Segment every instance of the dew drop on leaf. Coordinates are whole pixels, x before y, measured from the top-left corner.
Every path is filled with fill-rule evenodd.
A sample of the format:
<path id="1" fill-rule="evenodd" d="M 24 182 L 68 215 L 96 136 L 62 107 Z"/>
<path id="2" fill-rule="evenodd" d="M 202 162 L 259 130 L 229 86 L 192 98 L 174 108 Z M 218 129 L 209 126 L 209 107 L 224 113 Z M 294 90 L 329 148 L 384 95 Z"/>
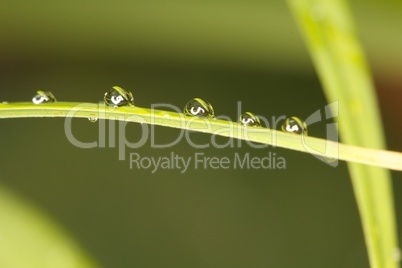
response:
<path id="1" fill-rule="evenodd" d="M 282 126 L 282 130 L 286 132 L 292 133 L 301 134 L 307 135 L 307 127 L 306 123 L 297 117 L 293 117 L 295 116 L 287 118 L 286 119 Z"/>
<path id="2" fill-rule="evenodd" d="M 104 100 L 106 105 L 115 107 L 128 106 L 134 106 L 134 100 L 133 96 L 131 92 L 118 86 L 113 86 L 112 88 L 107 91 L 104 95 Z"/>
<path id="3" fill-rule="evenodd" d="M 49 91 L 37 91 L 36 95 L 33 97 L 32 102 L 35 104 L 49 103 L 53 103 L 56 102 L 56 99 L 54 95 Z"/>
<path id="4" fill-rule="evenodd" d="M 241 114 L 239 118 L 239 123 L 245 126 L 254 126 L 258 127 L 262 125 L 261 124 L 259 119 L 257 116 L 250 112 L 246 112 L 246 113 Z"/>
<path id="5" fill-rule="evenodd" d="M 199 98 L 194 98 L 187 103 L 184 108 L 184 114 L 188 116 L 195 116 L 200 117 L 213 118 L 214 116 L 214 111 L 212 105 L 207 101 L 203 100 Z"/>

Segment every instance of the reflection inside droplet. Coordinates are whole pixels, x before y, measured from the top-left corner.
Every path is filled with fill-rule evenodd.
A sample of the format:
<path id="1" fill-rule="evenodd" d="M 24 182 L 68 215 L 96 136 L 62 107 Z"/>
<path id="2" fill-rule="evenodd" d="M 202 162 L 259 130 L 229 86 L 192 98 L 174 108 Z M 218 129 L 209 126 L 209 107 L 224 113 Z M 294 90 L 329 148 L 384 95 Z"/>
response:
<path id="1" fill-rule="evenodd" d="M 88 120 L 92 123 L 93 123 L 97 122 L 98 118 L 94 117 L 89 117 Z"/>
<path id="2" fill-rule="evenodd" d="M 307 127 L 306 123 L 297 117 L 293 116 L 293 117 L 286 118 L 286 119 L 282 126 L 282 130 L 286 132 L 292 133 L 301 134 L 307 135 Z"/>
<path id="3" fill-rule="evenodd" d="M 118 86 L 113 86 L 112 88 L 107 91 L 104 95 L 104 100 L 106 105 L 111 106 L 117 107 L 126 106 L 134 106 L 134 100 L 133 96 L 131 92 Z"/>
<path id="4" fill-rule="evenodd" d="M 212 105 L 207 101 L 203 100 L 199 98 L 194 98 L 187 103 L 184 108 L 184 114 L 188 116 L 193 116 L 202 117 L 213 118 L 214 116 L 214 111 Z"/>
<path id="5" fill-rule="evenodd" d="M 36 92 L 38 93 L 33 97 L 32 101 L 34 104 L 51 103 L 56 102 L 56 99 L 54 95 L 49 91 L 40 91 L 42 90 Z"/>
<path id="6" fill-rule="evenodd" d="M 245 126 L 254 126 L 258 127 L 262 125 L 261 124 L 259 119 L 257 116 L 250 112 L 246 112 L 246 113 L 241 114 L 239 118 L 239 123 Z"/>

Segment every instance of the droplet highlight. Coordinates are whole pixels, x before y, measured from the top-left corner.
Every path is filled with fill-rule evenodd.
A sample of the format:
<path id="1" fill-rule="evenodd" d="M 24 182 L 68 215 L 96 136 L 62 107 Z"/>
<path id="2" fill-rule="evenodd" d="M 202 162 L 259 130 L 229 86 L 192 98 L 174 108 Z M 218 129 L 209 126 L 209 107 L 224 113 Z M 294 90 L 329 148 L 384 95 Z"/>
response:
<path id="1" fill-rule="evenodd" d="M 128 106 L 134 106 L 134 100 L 133 96 L 131 92 L 121 87 L 117 86 L 113 86 L 112 88 L 107 91 L 104 95 L 104 101 L 106 105 L 115 107 Z"/>
<path id="2" fill-rule="evenodd" d="M 307 132 L 307 127 L 306 123 L 299 118 L 294 116 L 292 117 L 286 118 L 286 119 L 282 126 L 282 130 L 286 132 L 292 133 L 301 134 L 307 135 L 308 131 Z"/>
<path id="3" fill-rule="evenodd" d="M 88 120 L 92 123 L 94 123 L 98 121 L 98 118 L 94 117 L 89 117 Z"/>
<path id="4" fill-rule="evenodd" d="M 246 113 L 241 114 L 239 118 L 238 123 L 239 123 L 245 126 L 251 126 L 260 127 L 261 125 L 259 118 L 257 116 L 250 112 L 246 112 Z"/>
<path id="5" fill-rule="evenodd" d="M 194 98 L 187 103 L 184 108 L 184 114 L 188 116 L 192 116 L 209 118 L 213 118 L 214 116 L 214 111 L 212 106 L 209 102 L 199 98 Z"/>
<path id="6" fill-rule="evenodd" d="M 56 102 L 56 99 L 54 95 L 49 91 L 37 91 L 36 95 L 33 97 L 32 102 L 35 104 L 52 103 Z"/>

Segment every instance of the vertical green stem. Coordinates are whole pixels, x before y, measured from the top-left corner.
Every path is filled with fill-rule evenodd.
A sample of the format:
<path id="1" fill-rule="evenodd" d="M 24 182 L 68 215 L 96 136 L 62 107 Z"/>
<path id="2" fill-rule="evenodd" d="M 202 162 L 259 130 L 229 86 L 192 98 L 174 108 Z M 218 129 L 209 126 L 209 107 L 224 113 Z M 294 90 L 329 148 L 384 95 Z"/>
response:
<path id="1" fill-rule="evenodd" d="M 289 5 L 301 29 L 324 89 L 328 102 L 339 101 L 339 116 L 338 120 L 340 136 L 344 143 L 380 149 L 385 147 L 378 106 L 373 85 L 364 55 L 355 33 L 354 25 L 346 1 L 340 0 L 288 0 Z M 352 163 L 348 163 L 349 170 L 360 214 L 371 267 L 376 268 L 392 268 L 399 267 L 398 250 L 391 180 L 389 171 L 379 168 Z"/>

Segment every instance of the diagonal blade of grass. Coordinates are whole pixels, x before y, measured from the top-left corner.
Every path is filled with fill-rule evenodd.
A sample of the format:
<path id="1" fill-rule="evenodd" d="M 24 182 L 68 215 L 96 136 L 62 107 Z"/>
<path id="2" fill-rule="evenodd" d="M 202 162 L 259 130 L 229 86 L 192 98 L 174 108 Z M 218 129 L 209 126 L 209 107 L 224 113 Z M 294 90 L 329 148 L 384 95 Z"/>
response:
<path id="1" fill-rule="evenodd" d="M 289 5 L 301 29 L 319 76 L 324 87 L 328 102 L 339 100 L 339 130 L 341 138 L 345 143 L 361 146 L 380 149 L 385 147 L 378 107 L 374 93 L 374 89 L 363 53 L 356 36 L 352 19 L 346 2 L 341 0 L 288 0 Z M 348 163 L 348 165 L 361 218 L 371 267 L 382 268 L 390 268 L 399 267 L 397 255 L 398 250 L 393 200 L 390 173 L 386 170 L 370 166 L 364 166 L 354 163 Z"/>
<path id="2" fill-rule="evenodd" d="M 318 155 L 318 156 L 348 161 L 398 170 L 402 170 L 402 153 L 358 147 L 312 137 L 291 134 L 267 128 L 244 127 L 235 122 L 213 119 L 212 120 L 193 117 L 187 117 L 180 113 L 137 107 L 122 107 L 115 109 L 92 103 L 79 103 L 59 102 L 57 103 L 48 103 L 40 106 L 30 103 L 12 103 L 5 105 L 0 105 L 0 118 L 52 117 L 83 118 L 92 118 L 116 120 L 149 124 L 208 133 L 236 139 L 240 139 L 299 151 Z"/>

